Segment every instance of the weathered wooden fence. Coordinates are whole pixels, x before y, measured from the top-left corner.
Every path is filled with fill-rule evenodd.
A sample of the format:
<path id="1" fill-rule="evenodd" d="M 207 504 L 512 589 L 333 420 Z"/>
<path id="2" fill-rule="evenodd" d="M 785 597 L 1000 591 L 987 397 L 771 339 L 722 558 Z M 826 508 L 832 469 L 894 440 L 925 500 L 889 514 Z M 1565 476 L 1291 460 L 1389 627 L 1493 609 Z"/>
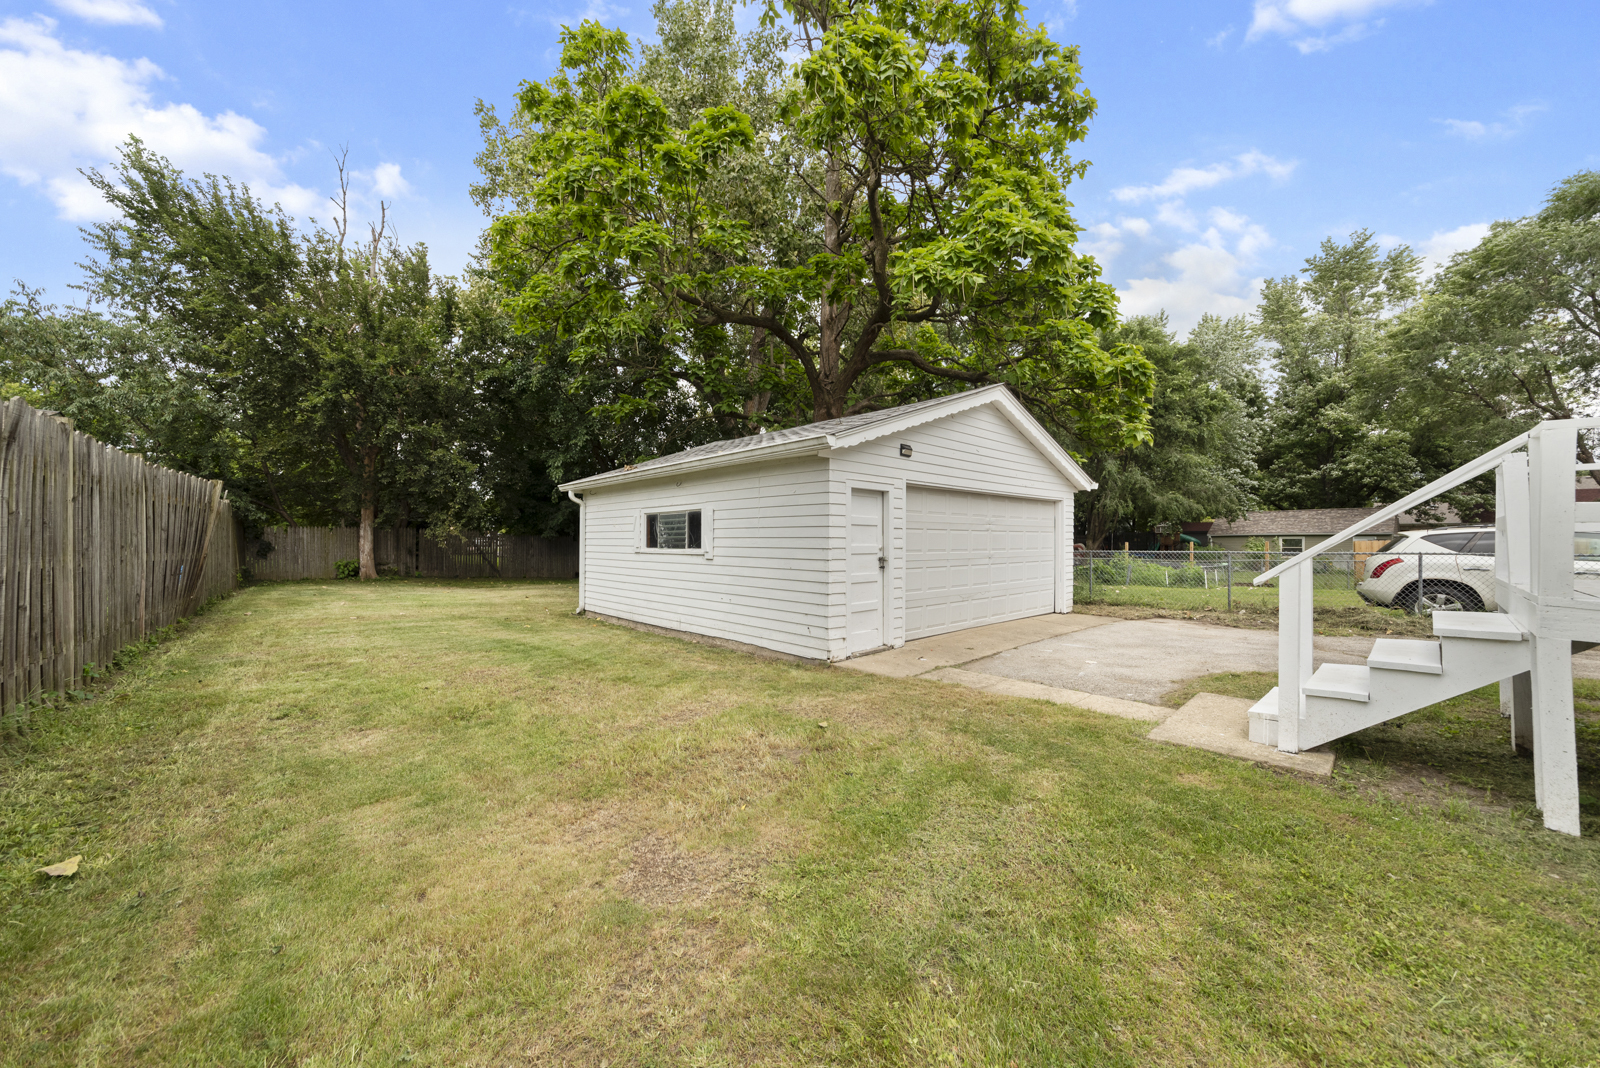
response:
<path id="1" fill-rule="evenodd" d="M 157 466 L 73 430 L 67 421 L 13 399 L 0 403 L 0 722 L 21 702 L 41 693 L 76 688 L 87 664 L 106 664 L 119 649 L 188 614 L 210 597 L 235 587 L 239 553 L 238 529 L 220 484 Z"/>
<path id="2" fill-rule="evenodd" d="M 374 553 L 380 573 L 446 578 L 571 579 L 578 573 L 578 556 L 576 540 L 501 534 L 467 534 L 436 537 L 425 530 L 409 528 L 403 530 L 381 529 L 374 530 Z M 246 546 L 243 563 L 254 580 L 285 580 L 335 577 L 337 561 L 357 559 L 359 531 L 356 527 L 275 526 L 266 529 L 259 540 Z"/>

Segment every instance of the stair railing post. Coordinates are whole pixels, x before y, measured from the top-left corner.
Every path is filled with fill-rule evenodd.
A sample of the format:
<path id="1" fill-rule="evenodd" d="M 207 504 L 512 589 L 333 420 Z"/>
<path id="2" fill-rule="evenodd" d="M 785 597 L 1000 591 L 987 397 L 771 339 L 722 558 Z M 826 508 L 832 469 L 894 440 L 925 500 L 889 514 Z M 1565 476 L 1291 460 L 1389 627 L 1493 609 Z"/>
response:
<path id="1" fill-rule="evenodd" d="M 1303 688 L 1312 673 L 1312 587 L 1310 570 L 1302 564 L 1284 573 L 1279 580 L 1278 728 L 1279 750 L 1290 753 L 1299 752 L 1299 728 L 1304 708 Z"/>
<path id="2" fill-rule="evenodd" d="M 1495 555 L 1494 578 L 1497 606 L 1531 633 L 1534 623 L 1515 591 L 1525 591 L 1528 585 L 1529 563 L 1528 456 L 1524 453 L 1512 453 L 1496 469 Z M 1500 682 L 1501 711 L 1508 721 L 1511 746 L 1514 752 L 1533 753 L 1532 677 L 1530 672 L 1522 672 Z"/>
<path id="3" fill-rule="evenodd" d="M 1579 803 L 1574 712 L 1571 675 L 1571 633 L 1549 627 L 1542 611 L 1545 604 L 1573 600 L 1574 562 L 1576 431 L 1574 420 L 1544 422 L 1533 430 L 1528 441 L 1531 536 L 1530 591 L 1533 595 L 1531 696 L 1536 800 L 1547 828 L 1575 835 L 1579 834 Z"/>

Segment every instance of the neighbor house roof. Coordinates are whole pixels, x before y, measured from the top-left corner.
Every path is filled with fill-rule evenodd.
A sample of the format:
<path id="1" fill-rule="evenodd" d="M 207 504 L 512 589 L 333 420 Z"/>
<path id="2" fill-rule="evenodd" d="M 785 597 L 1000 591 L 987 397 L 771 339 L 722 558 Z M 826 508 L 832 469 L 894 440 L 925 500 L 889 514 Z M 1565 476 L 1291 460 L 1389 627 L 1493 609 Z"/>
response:
<path id="1" fill-rule="evenodd" d="M 851 447 L 964 411 L 992 405 L 1043 453 L 1077 490 L 1095 489 L 1095 483 L 1004 385 L 994 385 L 922 402 L 735 439 L 718 441 L 561 485 L 560 489 L 577 491 L 673 473 Z"/>
<path id="2" fill-rule="evenodd" d="M 1378 512 L 1379 508 L 1330 508 L 1326 509 L 1304 509 L 1249 512 L 1243 519 L 1231 522 L 1224 520 L 1214 523 L 1209 533 L 1212 538 L 1233 536 L 1332 535 Z M 1392 534 L 1398 531 L 1395 520 L 1387 520 L 1364 533 Z"/>

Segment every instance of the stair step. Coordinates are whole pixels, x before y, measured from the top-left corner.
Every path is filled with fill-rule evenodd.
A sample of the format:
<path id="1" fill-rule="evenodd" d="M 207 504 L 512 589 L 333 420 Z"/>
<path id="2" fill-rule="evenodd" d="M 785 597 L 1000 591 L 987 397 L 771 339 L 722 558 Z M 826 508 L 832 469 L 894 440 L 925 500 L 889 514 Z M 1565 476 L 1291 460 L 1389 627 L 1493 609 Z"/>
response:
<path id="1" fill-rule="evenodd" d="M 1252 706 L 1248 712 L 1248 735 L 1250 742 L 1277 747 L 1278 741 L 1278 687 L 1273 687 L 1266 695 Z"/>
<path id="2" fill-rule="evenodd" d="M 1367 703 L 1370 693 L 1370 672 L 1367 666 L 1335 664 L 1325 664 L 1318 668 L 1302 688 L 1305 695 Z"/>
<path id="3" fill-rule="evenodd" d="M 1368 667 L 1388 670 L 1417 672 L 1437 675 L 1442 673 L 1440 644 L 1434 641 L 1402 639 L 1376 639 L 1366 662 Z"/>
<path id="4" fill-rule="evenodd" d="M 1524 632 L 1510 616 L 1499 612 L 1435 612 L 1432 616 L 1434 633 L 1438 636 L 1509 641 L 1522 641 L 1525 637 Z"/>

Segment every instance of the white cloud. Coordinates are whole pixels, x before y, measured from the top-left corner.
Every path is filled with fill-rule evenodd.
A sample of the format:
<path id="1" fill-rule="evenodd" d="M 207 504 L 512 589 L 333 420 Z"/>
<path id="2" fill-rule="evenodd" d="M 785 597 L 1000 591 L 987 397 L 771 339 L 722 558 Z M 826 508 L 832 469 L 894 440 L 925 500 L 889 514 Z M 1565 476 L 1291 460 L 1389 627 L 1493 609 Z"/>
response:
<path id="1" fill-rule="evenodd" d="M 1113 260 L 1136 260 L 1127 273 L 1141 273 L 1117 285 L 1125 315 L 1167 313 L 1172 327 L 1181 333 L 1191 328 L 1207 311 L 1228 316 L 1250 312 L 1258 303 L 1263 279 L 1252 274 L 1263 255 L 1275 245 L 1269 233 L 1243 213 L 1227 206 L 1191 207 L 1185 197 L 1239 179 L 1260 174 L 1281 182 L 1292 174 L 1296 165 L 1253 150 L 1208 166 L 1175 168 L 1158 184 L 1117 188 L 1112 195 L 1124 203 L 1156 200 L 1153 218 L 1123 218 L 1089 228 L 1085 246 L 1104 266 L 1109 279 Z"/>
<path id="2" fill-rule="evenodd" d="M 409 195 L 413 189 L 401 173 L 401 165 L 394 163 L 381 163 L 369 174 L 357 174 L 371 182 L 374 194 L 381 198 L 396 198 Z"/>
<path id="3" fill-rule="evenodd" d="M 1172 328 L 1181 335 L 1193 327 L 1206 312 L 1226 317 L 1254 312 L 1265 279 L 1245 275 L 1258 252 L 1272 243 L 1263 228 L 1250 224 L 1230 249 L 1227 239 L 1217 228 L 1208 229 L 1199 241 L 1188 243 L 1161 257 L 1171 270 L 1166 276 L 1133 278 L 1118 287 L 1122 311 L 1126 315 L 1154 314 L 1166 311 Z"/>
<path id="4" fill-rule="evenodd" d="M 1228 316 L 1253 312 L 1264 280 L 1249 273 L 1273 243 L 1266 230 L 1243 215 L 1227 208 L 1214 208 L 1208 213 L 1213 225 L 1155 257 L 1162 269 L 1117 284 L 1123 315 L 1167 313 L 1171 327 L 1180 333 L 1190 330 L 1207 311 Z M 1104 223 L 1088 228 L 1082 250 L 1096 257 L 1110 277 L 1112 264 L 1132 248 L 1136 251 L 1163 243 L 1148 220 L 1141 218 L 1123 218 L 1114 223 Z"/>
<path id="5" fill-rule="evenodd" d="M 0 23 L 0 172 L 27 186 L 42 186 L 62 217 L 79 221 L 105 217 L 109 210 L 77 172 L 78 168 L 104 166 L 132 133 L 185 171 L 223 173 L 249 185 L 254 193 L 299 214 L 310 210 L 321 200 L 316 192 L 285 182 L 278 162 L 260 147 L 267 131 L 249 118 L 230 111 L 208 117 L 189 103 L 156 104 L 151 87 L 167 76 L 149 59 L 129 60 L 65 47 L 55 35 L 56 21 L 38 15 L 31 19 L 9 18 Z"/>
<path id="6" fill-rule="evenodd" d="M 1156 221 L 1165 225 L 1186 231 L 1198 231 L 1198 218 L 1180 201 L 1167 201 L 1158 206 L 1156 213 Z"/>
<path id="7" fill-rule="evenodd" d="M 1384 8 L 1430 2 L 1430 0 L 1256 0 L 1252 22 L 1246 35 L 1247 42 L 1271 35 L 1287 36 L 1302 35 L 1290 42 L 1304 54 L 1327 50 L 1338 45 L 1360 39 L 1382 25 L 1382 21 L 1363 21 Z M 1335 28 L 1334 32 L 1323 33 L 1324 28 Z"/>
<path id="8" fill-rule="evenodd" d="M 1521 131 L 1528 117 L 1546 109 L 1544 104 L 1523 104 L 1508 109 L 1503 113 L 1507 122 L 1485 122 L 1477 120 L 1444 119 L 1439 121 L 1450 133 L 1468 140 L 1480 140 L 1509 137 Z"/>
<path id="9" fill-rule="evenodd" d="M 136 0 L 52 0 L 54 6 L 67 13 L 91 22 L 112 25 L 133 25 L 160 28 L 163 24 L 161 18 L 152 10 Z"/>
<path id="10" fill-rule="evenodd" d="M 1127 186 L 1113 190 L 1113 196 L 1120 201 L 1133 202 L 1150 199 L 1181 197 L 1196 190 L 1211 188 L 1224 182 L 1264 172 L 1275 180 L 1285 180 L 1293 171 L 1297 163 L 1281 161 L 1253 150 L 1237 156 L 1232 162 L 1219 162 L 1203 168 L 1187 167 L 1175 168 L 1161 183 L 1147 186 Z"/>
<path id="11" fill-rule="evenodd" d="M 1488 135 L 1490 131 L 1488 126 L 1481 121 L 1469 120 L 1446 119 L 1441 121 L 1451 132 L 1470 139 L 1480 139 Z"/>
<path id="12" fill-rule="evenodd" d="M 1488 233 L 1490 228 L 1488 223 L 1474 223 L 1460 226 L 1448 231 L 1436 231 L 1431 237 L 1418 243 L 1415 250 L 1423 256 L 1425 273 L 1431 275 L 1444 266 L 1455 253 L 1475 247 Z"/>
<path id="13" fill-rule="evenodd" d="M 1384 24 L 1382 19 L 1372 23 L 1360 23 L 1354 24 L 1337 33 L 1313 37 L 1306 37 L 1295 40 L 1291 43 L 1303 54 L 1309 54 L 1328 51 L 1339 45 L 1353 42 L 1362 39 Z"/>

